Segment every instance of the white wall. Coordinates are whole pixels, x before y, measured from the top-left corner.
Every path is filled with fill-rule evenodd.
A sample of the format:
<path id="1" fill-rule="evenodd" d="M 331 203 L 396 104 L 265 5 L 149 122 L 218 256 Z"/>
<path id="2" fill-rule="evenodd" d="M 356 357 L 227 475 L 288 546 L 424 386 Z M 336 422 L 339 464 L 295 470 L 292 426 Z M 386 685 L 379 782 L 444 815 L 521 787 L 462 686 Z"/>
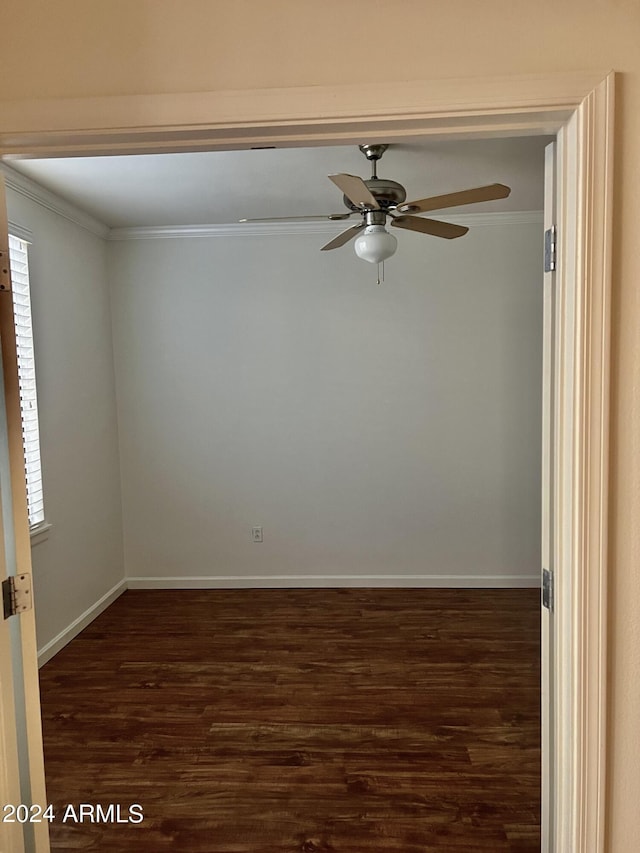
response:
<path id="1" fill-rule="evenodd" d="M 10 220 L 32 231 L 33 241 L 29 254 L 46 520 L 53 525 L 48 538 L 32 548 L 38 644 L 42 650 L 124 578 L 118 448 L 112 343 L 105 240 L 15 191 L 8 189 L 8 208 Z"/>
<path id="2" fill-rule="evenodd" d="M 387 263 L 386 284 L 375 286 L 376 268 L 356 259 L 351 246 L 327 254 L 317 251 L 327 236 L 156 239 L 112 243 L 109 247 L 121 452 L 126 572 L 132 578 L 207 579 L 214 584 L 257 578 L 263 583 L 326 582 L 535 583 L 539 571 L 542 275 L 540 223 L 475 226 L 464 239 L 449 242 L 402 232 L 398 254 Z M 264 525 L 264 544 L 251 543 L 251 525 Z"/>

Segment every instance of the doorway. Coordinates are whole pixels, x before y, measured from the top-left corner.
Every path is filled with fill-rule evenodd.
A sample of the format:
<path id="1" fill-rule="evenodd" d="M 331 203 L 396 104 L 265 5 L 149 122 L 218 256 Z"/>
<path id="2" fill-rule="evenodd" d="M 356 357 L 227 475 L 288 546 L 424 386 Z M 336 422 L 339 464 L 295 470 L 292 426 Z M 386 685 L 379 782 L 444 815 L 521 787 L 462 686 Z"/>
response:
<path id="1" fill-rule="evenodd" d="M 209 237 L 175 239 L 178 222 L 151 240 L 151 216 L 129 211 L 150 193 L 133 183 L 127 159 L 24 162 L 24 170 L 80 170 L 82 191 L 107 169 L 109 198 L 113 200 L 118 168 L 127 169 L 127 201 L 120 207 L 147 225 L 140 241 L 134 228 L 109 245 L 112 285 L 112 324 L 116 338 L 123 487 L 127 507 L 128 549 L 138 570 L 128 586 L 223 583 L 213 572 L 198 579 L 199 566 L 216 568 L 226 550 L 225 575 L 237 584 L 272 584 L 271 559 L 281 584 L 362 584 L 538 585 L 539 565 L 539 460 L 540 388 L 542 148 L 545 138 L 431 144 L 418 154 L 415 169 L 405 175 L 407 153 L 401 145 L 391 146 L 383 175 L 399 177 L 415 194 L 501 179 L 512 187 L 511 210 L 450 214 L 471 229 L 464 239 L 453 243 L 406 236 L 381 288 L 349 249 L 329 256 L 318 251 L 328 236 L 288 232 L 282 223 L 268 241 L 261 235 Z M 326 172 L 359 169 L 359 151 L 343 148 L 154 156 L 159 171 L 152 186 L 172 186 L 171 163 L 204 162 L 196 187 L 211 183 L 227 217 L 238 200 L 223 193 L 218 174 L 231 174 L 234 195 L 243 174 L 275 174 L 295 186 L 298 205 L 304 179 L 309 185 L 308 211 L 327 182 L 327 206 L 335 200 Z M 64 740 L 68 727 L 59 714 L 70 714 L 80 739 L 81 718 L 92 711 L 81 695 L 77 717 L 69 699 L 77 641 L 45 669 L 45 751 L 53 756 L 48 771 L 75 790 L 69 750 L 62 751 L 53 730 Z M 39 245 L 47 234 L 43 212 L 31 250 L 45 291 L 44 264 L 60 272 L 92 237 L 79 233 L 53 257 Z M 510 709 L 511 731 L 497 708 L 477 709 L 504 737 L 525 738 L 516 713 Z M 64 529 L 57 528 L 54 541 L 33 550 L 38 582 L 63 544 Z M 266 540 L 256 549 L 243 523 L 260 503 Z M 532 834 L 537 814 L 528 786 L 526 816 L 510 815 L 519 832 Z M 530 625 L 538 604 L 532 595 L 534 612 L 514 621 L 527 627 L 528 639 L 514 637 L 514 648 L 533 648 L 538 634 Z M 286 214 L 291 201 L 276 211 L 266 189 L 253 188 L 249 206 Z M 210 519 L 197 536 L 182 526 L 205 505 Z M 16 220 L 30 227 L 34 212 L 22 199 L 9 206 Z M 165 216 L 177 216 L 181 199 L 168 197 L 159 206 Z M 74 412 L 76 454 L 81 444 L 85 412 Z M 54 288 L 63 303 L 74 278 L 71 270 Z M 99 332 L 92 315 L 83 319 L 97 349 Z M 253 577 L 237 577 L 242 560 L 252 560 Z M 163 677 L 145 699 L 161 702 Z M 153 156 L 130 164 L 141 172 L 151 168 Z M 469 747 L 475 757 L 482 755 L 481 733 Z M 330 579 L 325 570 L 328 549 L 336 562 Z M 87 582 L 85 567 L 73 578 L 76 589 Z M 48 796 L 60 802 L 65 792 L 51 784 Z M 483 593 L 477 603 L 490 596 L 494 606 L 506 593 Z M 36 315 L 46 316 L 46 309 L 34 291 Z M 533 678 L 536 666 L 522 659 L 522 671 Z M 318 153 L 333 159 L 312 169 Z M 82 280 L 99 282 L 83 265 Z M 312 577 L 289 576 L 291 565 Z M 157 749 L 150 734 L 143 754 Z M 155 822 L 151 804 L 146 803 L 146 820 Z M 455 176 L 447 173 L 445 157 L 455 165 Z M 100 738 L 108 740 L 107 711 Z M 131 492 L 146 495 L 131 506 Z M 40 351 L 52 364 L 57 353 Z M 530 732 L 523 755 L 532 753 Z M 59 327 L 68 352 L 67 328 Z M 266 478 L 261 453 L 269 456 Z M 163 741 L 165 759 L 174 748 Z M 210 376 L 222 363 L 224 376 Z M 295 162 L 305 157 L 300 177 Z M 477 171 L 461 175 L 470 162 Z M 106 514 L 108 490 L 100 500 Z M 69 452 L 64 440 L 56 455 Z M 60 845 L 60 826 L 51 827 Z M 69 543 L 68 572 L 74 566 Z"/>
<path id="2" fill-rule="evenodd" d="M 566 569 L 558 591 L 557 627 L 561 641 L 555 669 L 563 689 L 558 720 L 558 755 L 561 772 L 558 777 L 558 813 L 573 816 L 560 824 L 566 837 L 558 839 L 558 850 L 580 851 L 590 833 L 602 831 L 596 818 L 602 781 L 601 750 L 585 751 L 584 744 L 602 743 L 604 698 L 591 694 L 579 676 L 587 662 L 591 673 L 602 671 L 604 663 L 604 598 L 602 594 L 604 555 L 597 543 L 602 541 L 606 504 L 606 472 L 600 464 L 597 477 L 584 460 L 577 462 L 570 449 L 587 444 L 598 459 L 603 459 L 606 440 L 606 384 L 608 309 L 608 240 L 610 215 L 607 204 L 610 175 L 610 107 L 611 81 L 603 83 L 597 78 L 583 81 L 580 97 L 570 93 L 558 98 L 561 81 L 551 78 L 546 82 L 548 93 L 540 94 L 546 83 L 539 81 L 534 98 L 524 84 L 517 93 L 492 93 L 507 106 L 497 111 L 485 110 L 480 116 L 473 105 L 482 81 L 475 81 L 466 94 L 468 107 L 457 107 L 460 124 L 468 132 L 494 132 L 498 125 L 559 132 L 563 169 L 560 181 L 561 220 L 565 235 L 562 247 L 560 273 L 567 284 L 559 316 L 561 331 L 559 347 L 560 393 L 561 406 L 558 451 L 564 476 L 558 486 L 559 534 L 559 556 Z M 395 125 L 395 135 L 407 132 L 417 122 L 405 112 Z M 102 143 L 79 138 L 63 143 L 79 152 Z M 378 119 L 368 121 L 372 133 L 388 138 L 394 131 L 389 121 L 381 132 Z M 326 137 L 328 122 L 309 124 L 309 137 Z M 443 123 L 434 105 L 429 119 L 431 132 L 442 132 Z M 586 281 L 579 275 L 576 266 L 586 254 L 592 259 Z M 587 506 L 602 522 L 594 528 L 585 524 Z M 590 307 L 585 321 L 575 327 L 573 319 L 586 317 L 580 310 L 585 303 Z M 279 131 L 272 126 L 271 134 L 292 138 L 281 124 Z M 572 601 L 584 602 L 580 613 L 570 613 Z M 258 131 L 248 130 L 262 139 L 270 136 L 264 125 Z M 585 359 L 599 370 L 578 371 Z M 465 103 L 464 82 L 458 86 L 459 103 Z M 369 134 L 363 118 L 356 135 Z M 526 102 L 530 108 L 524 120 L 522 105 Z M 589 399 L 588 416 L 580 403 Z M 599 626 L 597 632 L 586 630 L 588 624 Z M 349 104 L 352 93 L 345 93 L 345 104 Z M 589 785 L 579 785 L 579 779 L 589 779 Z M 447 101 L 441 87 L 438 97 Z M 578 646 L 569 642 L 578 636 Z M 575 593 L 583 588 L 584 597 Z"/>

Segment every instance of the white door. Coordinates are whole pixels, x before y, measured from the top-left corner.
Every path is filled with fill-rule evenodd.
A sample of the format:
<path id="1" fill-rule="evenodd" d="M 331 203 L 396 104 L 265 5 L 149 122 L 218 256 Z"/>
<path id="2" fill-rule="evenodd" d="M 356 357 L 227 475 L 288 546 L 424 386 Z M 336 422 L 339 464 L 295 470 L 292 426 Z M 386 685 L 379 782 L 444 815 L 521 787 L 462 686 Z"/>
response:
<path id="1" fill-rule="evenodd" d="M 555 380 L 555 323 L 556 279 L 552 252 L 555 248 L 556 152 L 556 144 L 552 143 L 545 148 L 545 192 L 544 213 L 545 247 L 543 344 L 542 464 L 542 581 L 543 599 L 541 611 L 541 728 L 542 763 L 541 771 L 542 799 L 542 853 L 553 853 L 554 823 L 554 642 L 553 599 L 554 548 L 553 529 L 554 507 L 554 468 Z"/>
<path id="2" fill-rule="evenodd" d="M 10 284 L 8 245 L 8 227 L 3 178 L 0 174 L 0 353 L 2 381 L 0 385 L 0 579 L 3 583 L 3 608 L 0 614 L 0 853 L 49 853 L 48 823 L 41 815 L 46 807 L 34 612 L 32 608 L 10 616 L 4 605 L 11 597 L 6 583 L 8 578 L 22 576 L 21 588 L 31 590 L 31 559 L 26 494 L 13 309 Z"/>

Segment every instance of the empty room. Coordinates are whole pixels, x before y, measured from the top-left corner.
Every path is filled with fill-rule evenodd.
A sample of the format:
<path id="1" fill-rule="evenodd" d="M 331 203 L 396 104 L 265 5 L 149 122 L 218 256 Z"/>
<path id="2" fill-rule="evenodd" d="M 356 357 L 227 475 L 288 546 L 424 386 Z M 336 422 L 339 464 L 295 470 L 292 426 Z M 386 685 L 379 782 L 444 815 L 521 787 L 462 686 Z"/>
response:
<path id="1" fill-rule="evenodd" d="M 4 540 L 0 555 L 4 618 L 0 625 L 0 847 L 11 853 L 47 853 L 51 848 L 136 849 L 143 839 L 155 849 L 263 849 L 443 848 L 534 844 L 538 825 L 542 853 L 628 853 L 640 833 L 637 707 L 640 703 L 639 477 L 639 219 L 640 4 L 626 0 L 592 0 L 562 4 L 371 2 L 100 0 L 90 3 L 5 0 L 0 88 L 0 170 L 5 164 L 12 233 L 0 225 L 0 339 L 4 400 L 0 399 L 0 493 Z M 516 304 L 498 290 L 519 251 L 519 283 L 528 257 L 518 234 L 529 228 L 543 242 L 539 356 L 542 401 L 524 398 L 529 332 L 514 343 Z M 537 136 L 555 141 L 555 156 L 545 151 L 544 200 L 525 195 L 505 149 L 493 169 L 470 171 L 471 151 L 444 160 L 446 144 Z M 504 650 L 516 635 L 484 635 L 436 597 L 491 594 L 491 631 L 511 617 L 521 636 L 539 636 L 534 658 Z M 254 148 L 251 161 L 173 178 L 150 174 L 142 190 L 142 157 L 153 154 L 242 152 Z M 37 162 L 75 160 L 141 155 L 129 174 L 37 170 Z M 377 171 L 388 184 L 377 209 L 357 181 L 372 174 L 357 145 L 389 143 Z M 426 200 L 497 184 L 512 188 L 509 196 L 438 210 Z M 515 447 L 518 434 L 525 454 L 539 450 L 538 539 L 528 539 L 533 487 Z M 278 152 L 313 146 L 343 148 L 339 158 L 318 166 L 278 161 Z M 532 672 L 537 665 L 539 720 L 505 667 Z M 402 146 L 426 143 L 422 167 L 406 171 Z M 513 599 L 526 593 L 536 598 L 533 632 Z M 517 785 L 501 751 L 510 743 L 523 758 Z M 298 600 L 286 614 L 284 596 L 323 594 L 326 602 Z M 380 268 L 362 258 L 374 245 L 387 256 Z M 486 726 L 474 735 L 465 719 L 478 720 L 486 697 Z M 181 186 L 203 203 L 181 209 Z M 483 280 L 486 303 L 478 304 L 472 282 Z M 516 528 L 532 546 L 515 553 Z M 306 687 L 292 680 L 308 667 Z"/>
<path id="2" fill-rule="evenodd" d="M 27 458 L 43 728 L 51 850 L 317 851 L 535 851 L 541 844 L 540 591 L 543 517 L 543 219 L 546 136 L 499 139 L 418 141 L 379 146 L 343 146 L 10 161 L 5 170 L 11 244 L 28 298 L 33 347 L 29 378 L 40 465 Z"/>

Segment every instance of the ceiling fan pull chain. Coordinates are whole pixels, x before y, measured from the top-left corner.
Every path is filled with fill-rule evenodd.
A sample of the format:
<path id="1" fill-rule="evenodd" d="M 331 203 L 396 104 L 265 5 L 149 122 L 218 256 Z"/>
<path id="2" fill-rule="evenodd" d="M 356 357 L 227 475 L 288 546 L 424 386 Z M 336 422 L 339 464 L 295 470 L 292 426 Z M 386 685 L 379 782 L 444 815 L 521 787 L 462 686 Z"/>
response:
<path id="1" fill-rule="evenodd" d="M 378 263 L 377 285 L 379 285 L 384 282 L 384 261 Z"/>

